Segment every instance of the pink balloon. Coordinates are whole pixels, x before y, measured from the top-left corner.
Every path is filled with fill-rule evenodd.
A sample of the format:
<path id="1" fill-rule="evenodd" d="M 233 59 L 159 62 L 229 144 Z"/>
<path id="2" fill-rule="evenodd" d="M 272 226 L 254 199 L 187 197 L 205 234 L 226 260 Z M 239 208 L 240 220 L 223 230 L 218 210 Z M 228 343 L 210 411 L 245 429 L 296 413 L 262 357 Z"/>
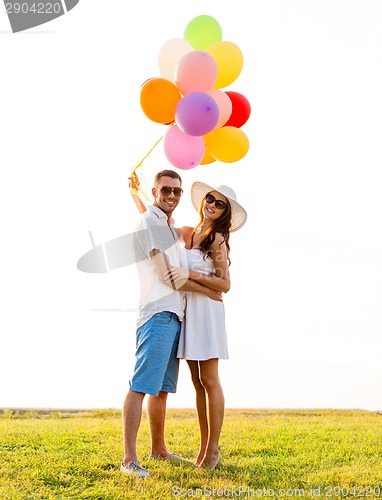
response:
<path id="1" fill-rule="evenodd" d="M 202 137 L 188 135 L 183 132 L 175 125 L 174 125 L 169 128 L 164 137 L 164 148 L 165 154 L 169 162 L 175 167 L 186 170 L 193 168 L 200 164 L 200 163 L 204 157 L 205 151 L 205 144 Z"/>
<path id="2" fill-rule="evenodd" d="M 222 127 L 227 121 L 230 117 L 232 112 L 232 102 L 227 93 L 217 89 L 211 89 L 208 93 L 216 102 L 219 108 L 219 118 L 218 122 L 215 127 L 215 129 Z"/>
<path id="3" fill-rule="evenodd" d="M 218 67 L 216 61 L 211 55 L 204 51 L 198 50 L 186 53 L 180 60 L 175 70 L 175 83 L 183 95 L 193 92 L 207 92 L 212 89 L 216 82 L 218 74 Z"/>
<path id="4" fill-rule="evenodd" d="M 200 92 L 193 92 L 183 97 L 178 103 L 175 112 L 175 120 L 179 128 L 186 134 L 194 136 L 201 136 L 207 134 L 215 128 L 219 118 L 219 108 L 216 102 L 211 96 L 206 93 Z"/>

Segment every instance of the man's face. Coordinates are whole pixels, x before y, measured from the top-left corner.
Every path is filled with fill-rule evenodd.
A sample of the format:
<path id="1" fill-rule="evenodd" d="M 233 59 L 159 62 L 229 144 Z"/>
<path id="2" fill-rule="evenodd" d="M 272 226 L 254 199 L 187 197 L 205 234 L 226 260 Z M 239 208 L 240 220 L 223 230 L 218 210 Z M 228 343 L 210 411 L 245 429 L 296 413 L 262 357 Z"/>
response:
<path id="1" fill-rule="evenodd" d="M 164 176 L 159 179 L 159 186 L 152 188 L 152 193 L 155 199 L 154 204 L 156 206 L 169 216 L 170 216 L 178 204 L 181 196 L 181 192 L 177 192 L 181 188 L 181 184 L 180 180 L 165 176 Z M 174 189 L 165 189 L 168 188 L 176 188 L 174 194 Z"/>

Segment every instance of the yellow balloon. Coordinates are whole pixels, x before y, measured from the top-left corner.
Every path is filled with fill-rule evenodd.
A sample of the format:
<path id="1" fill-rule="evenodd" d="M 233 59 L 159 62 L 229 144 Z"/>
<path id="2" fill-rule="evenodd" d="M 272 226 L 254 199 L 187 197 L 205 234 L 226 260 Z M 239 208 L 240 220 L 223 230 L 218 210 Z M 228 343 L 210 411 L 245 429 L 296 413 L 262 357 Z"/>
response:
<path id="1" fill-rule="evenodd" d="M 249 141 L 247 135 L 240 129 L 232 126 L 228 126 L 214 130 L 203 137 L 208 153 L 214 158 L 219 161 L 227 163 L 233 163 L 243 158 L 247 153 L 249 149 Z"/>
<path id="2" fill-rule="evenodd" d="M 243 54 L 238 46 L 231 42 L 225 41 L 221 41 L 209 46 L 205 51 L 212 55 L 216 62 L 218 67 L 218 76 L 214 88 L 221 88 L 226 87 L 236 80 L 243 68 Z"/>

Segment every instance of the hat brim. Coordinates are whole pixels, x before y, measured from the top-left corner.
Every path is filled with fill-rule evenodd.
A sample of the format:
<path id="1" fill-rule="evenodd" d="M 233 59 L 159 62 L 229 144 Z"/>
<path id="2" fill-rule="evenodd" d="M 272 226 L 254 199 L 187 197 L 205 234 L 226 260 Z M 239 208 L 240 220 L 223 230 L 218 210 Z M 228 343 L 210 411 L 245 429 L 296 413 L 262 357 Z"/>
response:
<path id="1" fill-rule="evenodd" d="M 221 193 L 224 196 L 229 200 L 231 207 L 232 214 L 231 219 L 231 223 L 230 232 L 238 231 L 245 223 L 247 219 L 247 213 L 245 209 L 235 200 L 223 193 Z M 191 200 L 194 207 L 198 212 L 200 204 L 208 193 L 212 191 L 216 191 L 220 193 L 219 190 L 209 185 L 202 182 L 197 181 L 192 184 L 191 189 Z"/>

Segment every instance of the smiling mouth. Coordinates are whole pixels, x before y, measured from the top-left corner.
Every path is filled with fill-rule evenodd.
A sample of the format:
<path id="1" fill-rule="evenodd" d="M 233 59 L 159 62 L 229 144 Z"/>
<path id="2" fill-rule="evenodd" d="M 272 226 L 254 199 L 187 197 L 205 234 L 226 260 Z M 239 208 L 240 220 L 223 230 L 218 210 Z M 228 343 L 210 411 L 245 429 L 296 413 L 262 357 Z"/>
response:
<path id="1" fill-rule="evenodd" d="M 164 200 L 164 201 L 168 206 L 172 207 L 176 206 L 177 203 L 176 200 Z"/>
<path id="2" fill-rule="evenodd" d="M 216 213 L 210 209 L 206 206 L 205 208 L 206 212 L 213 214 Z"/>

